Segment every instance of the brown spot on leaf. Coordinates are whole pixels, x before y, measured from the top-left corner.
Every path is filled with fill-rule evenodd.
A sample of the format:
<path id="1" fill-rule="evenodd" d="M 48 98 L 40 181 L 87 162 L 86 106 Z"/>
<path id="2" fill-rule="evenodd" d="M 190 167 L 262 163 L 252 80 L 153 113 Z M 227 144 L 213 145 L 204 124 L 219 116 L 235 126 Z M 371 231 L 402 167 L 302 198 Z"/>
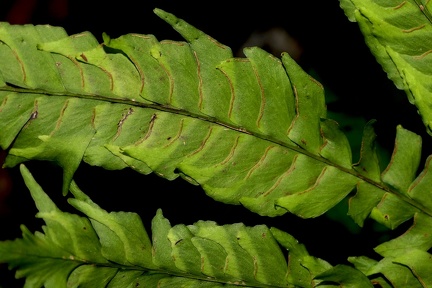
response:
<path id="1" fill-rule="evenodd" d="M 88 62 L 87 58 L 84 53 L 80 53 L 82 54 L 80 55 L 84 61 Z"/>

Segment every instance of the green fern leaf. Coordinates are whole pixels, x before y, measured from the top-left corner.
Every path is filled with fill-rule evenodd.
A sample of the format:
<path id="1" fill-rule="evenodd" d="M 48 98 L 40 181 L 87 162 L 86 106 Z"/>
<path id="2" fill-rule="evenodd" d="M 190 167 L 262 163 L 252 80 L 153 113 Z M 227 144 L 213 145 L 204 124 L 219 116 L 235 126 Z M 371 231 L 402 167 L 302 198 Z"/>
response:
<path id="1" fill-rule="evenodd" d="M 45 220 L 44 233 L 38 232 L 33 235 L 22 225 L 23 239 L 0 242 L 0 263 L 8 263 L 11 269 L 16 269 L 16 278 L 26 277 L 26 287 L 134 287 L 130 285 L 143 285 L 147 287 L 230 287 L 295 287 L 315 287 L 320 281 L 314 277 L 332 268 L 329 263 L 309 255 L 305 248 L 290 235 L 280 230 L 262 225 L 248 227 L 240 223 L 221 226 L 212 221 L 199 221 L 191 225 L 178 224 L 172 227 L 159 209 L 152 222 L 152 244 L 138 215 L 130 212 L 108 212 L 102 209 L 80 190 L 73 181 L 71 191 L 75 197 L 67 199 L 69 203 L 83 213 L 86 217 L 60 211 L 36 182 L 25 166 L 21 165 L 21 172 L 39 210 L 37 216 Z M 287 248 L 290 256 L 288 263 L 286 256 L 281 247 Z M 338 278 L 340 273 L 331 271 L 327 274 Z M 361 281 L 368 281 L 364 275 Z"/>
<path id="2" fill-rule="evenodd" d="M 152 267 L 151 252 L 151 244 L 138 215 L 124 212 L 108 213 L 100 209 L 94 209 L 99 207 L 94 203 L 84 194 L 77 188 L 75 183 L 73 182 L 71 187 L 76 199 L 69 199 L 70 204 L 85 214 L 89 217 L 102 245 L 101 251 L 103 256 L 110 261 L 126 265 L 134 265 L 139 266 Z M 141 249 L 142 253 L 135 253 L 134 249 Z M 129 233 L 125 234 L 125 229 Z"/>
<path id="3" fill-rule="evenodd" d="M 364 257 L 350 257 L 349 261 L 355 265 L 355 267 L 361 271 L 370 278 L 373 283 L 377 283 L 383 287 L 411 287 L 415 288 L 419 287 L 424 287 L 419 280 L 415 277 L 413 275 L 409 268 L 403 265 L 398 264 L 393 261 L 394 258 L 385 258 L 380 261 L 376 261 L 363 256 Z"/>
<path id="4" fill-rule="evenodd" d="M 379 245 L 374 250 L 384 257 L 392 256 L 393 257 L 399 256 L 398 255 L 407 253 L 410 249 L 421 249 L 427 252 L 432 246 L 432 236 L 427 232 L 432 226 L 432 219 L 428 217 L 423 214 L 416 214 L 414 217 L 414 222 L 411 228 L 405 233 L 399 237 Z"/>
<path id="5" fill-rule="evenodd" d="M 432 276 L 430 272 L 432 269 L 432 256 L 430 253 L 420 250 L 413 249 L 410 253 L 407 253 L 394 259 L 394 262 L 401 264 L 409 268 L 416 277 L 421 284 L 426 287 L 432 285 Z"/>
<path id="6" fill-rule="evenodd" d="M 395 83 L 396 87 L 405 91 L 411 104 L 416 105 L 428 133 L 432 136 L 432 113 L 431 106 L 432 100 L 431 89 L 427 83 L 431 82 L 430 48 L 431 40 L 430 35 L 432 16 L 431 12 L 432 7 L 429 1 L 420 0 L 398 1 L 386 0 L 382 1 L 360 0 L 340 0 L 340 4 L 350 21 L 357 22 L 368 46 L 391 80 Z"/>
<path id="7" fill-rule="evenodd" d="M 114 40 L 103 34 L 104 43 L 100 44 L 87 32 L 69 36 L 60 27 L 0 24 L 0 147 L 9 151 L 5 166 L 10 167 L 32 159 L 55 161 L 64 169 L 63 194 L 70 190 L 74 196 L 68 202 L 87 217 L 61 212 L 46 195 L 22 165 L 21 170 L 46 226 L 33 235 L 23 226 L 23 239 L 0 242 L 0 262 L 17 269 L 17 277 L 26 277 L 26 284 L 35 287 L 127 287 L 141 285 L 148 287 L 233 287 L 239 285 L 258 287 L 341 287 L 370 287 L 373 282 L 385 287 L 422 287 L 431 285 L 430 236 L 432 209 L 430 190 L 431 177 L 429 157 L 422 172 L 416 175 L 420 162 L 421 138 L 399 125 L 390 164 L 381 172 L 375 149 L 375 137 L 372 121 L 365 126 L 359 163 L 352 163 L 351 147 L 335 121 L 327 119 L 323 87 L 306 73 L 285 53 L 280 60 L 258 48 L 245 48 L 246 58 L 233 58 L 231 50 L 172 14 L 156 9 L 155 13 L 174 27 L 188 42 L 159 41 L 152 35 L 127 34 Z M 81 161 L 108 169 L 132 168 L 142 174 L 155 173 L 170 180 L 180 176 L 193 184 L 200 185 L 210 197 L 229 204 L 241 204 L 260 215 L 277 216 L 289 212 L 305 218 L 320 216 L 355 190 L 355 196 L 350 198 L 349 214 L 361 227 L 368 216 L 392 229 L 412 218 L 415 222 L 406 233 L 374 248 L 383 258 L 378 261 L 364 257 L 350 257 L 355 268 L 343 265 L 332 266 L 324 260 L 313 257 L 288 233 L 262 225 L 247 227 L 241 223 L 221 226 L 211 221 L 199 221 L 191 225 L 171 225 L 159 209 L 152 222 L 151 241 L 136 213 L 104 211 L 80 190 L 72 179 Z M 420 68 L 389 43 L 386 52 L 395 62 L 390 64 L 384 56 L 383 65 L 396 82 L 400 80 L 394 69 Z M 422 115 L 424 102 L 419 100 L 424 87 L 402 74 L 402 85 L 416 100 Z M 355 19 L 366 29 L 372 29 L 359 16 L 370 15 L 351 1 L 342 3 L 350 19 Z M 287 262 L 280 246 L 289 251 Z M 392 10 L 410 7 L 410 1 Z M 376 55 L 381 55 L 383 47 L 377 45 Z M 427 4 L 421 10 L 428 19 Z M 418 29 L 406 30 L 410 34 Z"/>
<path id="8" fill-rule="evenodd" d="M 432 283 L 430 277 L 431 254 L 427 252 L 431 248 L 432 243 L 429 231 L 432 229 L 432 225 L 430 217 L 421 213 L 414 216 L 414 223 L 408 231 L 396 238 L 378 245 L 374 250 L 384 257 L 379 261 L 373 260 L 364 256 L 360 257 L 350 257 L 348 260 L 359 270 L 370 278 L 372 282 L 380 283 L 384 288 L 389 283 L 393 284 L 388 287 L 426 287 Z M 383 278 L 378 275 L 383 275 Z"/>
<path id="9" fill-rule="evenodd" d="M 363 273 L 349 266 L 343 265 L 338 265 L 326 271 L 319 275 L 318 275 L 317 279 L 323 280 L 323 284 L 337 284 L 338 287 L 353 287 L 351 288 L 373 287 L 373 286 L 369 279 L 365 278 Z"/>
<path id="10" fill-rule="evenodd" d="M 43 287 L 44 284 L 47 287 L 65 287 L 67 277 L 71 271 L 80 265 L 78 262 L 65 260 L 74 258 L 71 254 L 57 246 L 44 235 L 40 233 L 33 234 L 24 226 L 21 227 L 23 238 L 12 241 L 5 241 L 0 244 L 0 262 L 9 264 L 9 269 L 18 269 L 16 273 L 16 278 L 26 278 L 29 287 Z M 11 251 L 16 251 L 19 253 L 11 253 Z"/>
<path id="11" fill-rule="evenodd" d="M 0 90 L 0 146 L 9 151 L 5 166 L 10 167 L 32 159 L 56 161 L 64 170 L 63 193 L 67 193 L 74 173 L 82 161 L 108 169 L 121 169 L 129 167 L 143 174 L 155 173 L 171 181 L 180 176 L 192 183 L 200 185 L 209 196 L 224 203 L 240 204 L 261 215 L 276 216 L 291 212 L 305 218 L 321 216 L 356 189 L 357 193 L 351 200 L 349 213 L 360 226 L 369 215 L 392 229 L 421 212 L 432 215 L 430 205 L 419 200 L 428 197 L 424 189 L 430 178 L 426 170 L 416 178 L 416 169 L 419 164 L 421 139 L 415 134 L 398 126 L 394 153 L 388 167 L 381 173 L 374 146 L 374 135 L 371 123 L 365 127 L 360 162 L 353 164 L 350 144 L 334 120 L 327 119 L 323 87 L 305 72 L 285 53 L 280 60 L 256 47 L 245 49 L 246 58 L 233 58 L 230 49 L 173 15 L 156 8 L 156 13 L 179 31 L 188 42 L 158 41 L 154 36 L 130 34 L 112 40 L 104 34 L 104 44 L 98 44 L 89 32 L 70 36 L 59 27 L 0 24 L 0 57 L 5 65 L 0 65 L 3 86 Z M 39 73 L 34 66 L 48 72 Z"/>

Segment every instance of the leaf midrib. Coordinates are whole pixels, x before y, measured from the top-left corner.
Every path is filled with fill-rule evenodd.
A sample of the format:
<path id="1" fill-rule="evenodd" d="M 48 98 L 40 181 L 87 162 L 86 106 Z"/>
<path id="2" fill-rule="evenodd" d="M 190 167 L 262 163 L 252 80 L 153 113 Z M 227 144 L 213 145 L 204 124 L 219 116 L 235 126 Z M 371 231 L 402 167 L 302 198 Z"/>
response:
<path id="1" fill-rule="evenodd" d="M 235 126 L 219 120 L 213 117 L 207 117 L 203 115 L 199 115 L 191 112 L 166 105 L 145 103 L 128 99 L 112 98 L 108 96 L 104 96 L 84 94 L 77 94 L 64 92 L 60 93 L 56 93 L 40 90 L 31 90 L 8 86 L 0 88 L 0 91 L 7 91 L 19 93 L 35 94 L 48 96 L 67 97 L 78 98 L 92 100 L 98 100 L 118 104 L 124 104 L 135 107 L 153 109 L 169 113 L 178 114 L 208 122 L 233 130 L 239 133 L 247 134 L 257 138 L 296 152 L 302 154 L 326 165 L 335 167 L 337 169 L 343 172 L 351 175 L 378 188 L 379 189 L 392 194 L 398 197 L 403 201 L 407 203 L 431 217 L 432 217 L 432 211 L 431 211 L 419 203 L 385 185 L 384 183 L 380 183 L 366 177 L 356 172 L 355 169 L 348 169 L 346 168 L 331 162 L 324 158 L 309 152 L 298 146 L 292 146 L 287 143 L 259 133 L 249 131 L 242 127 Z"/>

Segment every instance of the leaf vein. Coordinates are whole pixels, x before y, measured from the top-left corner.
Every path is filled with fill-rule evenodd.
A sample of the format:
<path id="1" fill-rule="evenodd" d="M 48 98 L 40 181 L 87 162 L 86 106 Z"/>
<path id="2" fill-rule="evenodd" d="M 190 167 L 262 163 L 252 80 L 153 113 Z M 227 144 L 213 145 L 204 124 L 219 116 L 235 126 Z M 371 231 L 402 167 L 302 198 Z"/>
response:
<path id="1" fill-rule="evenodd" d="M 262 165 L 265 160 L 267 156 L 269 151 L 276 146 L 270 146 L 266 148 L 263 155 L 257 162 L 249 171 L 245 178 L 246 181 L 256 169 Z"/>
<path id="2" fill-rule="evenodd" d="M 419 30 L 425 27 L 427 25 L 423 24 L 422 25 L 408 29 L 403 29 L 402 32 L 406 33 L 410 33 L 414 31 Z"/>
<path id="3" fill-rule="evenodd" d="M 198 104 L 199 110 L 202 110 L 203 98 L 203 90 L 202 92 L 203 86 L 203 80 L 201 74 L 201 64 L 198 58 L 196 51 L 193 51 L 193 54 L 195 58 L 197 66 L 198 85 L 198 91 L 199 95 Z"/>
<path id="4" fill-rule="evenodd" d="M 114 142 L 119 136 L 120 136 L 124 122 L 128 119 L 127 118 L 135 111 L 131 108 L 130 107 L 126 113 L 122 115 L 122 117 L 119 121 L 117 125 L 117 130 L 115 135 L 113 139 Z"/>
<path id="5" fill-rule="evenodd" d="M 261 78 L 260 78 L 258 73 L 256 67 L 252 65 L 252 69 L 255 75 L 259 86 L 261 97 L 261 103 L 258 118 L 256 122 L 256 126 L 259 128 L 260 127 L 260 123 L 263 117 L 264 111 L 266 104 L 266 99 L 262 83 Z"/>
<path id="6" fill-rule="evenodd" d="M 141 67 L 135 59 L 130 55 L 126 56 L 131 60 L 138 72 L 140 76 L 140 78 L 141 86 L 139 91 L 141 96 L 143 91 L 144 90 L 145 80 L 145 75 Z"/>
<path id="7" fill-rule="evenodd" d="M 213 129 L 213 127 L 210 127 L 208 134 L 206 136 L 199 147 L 197 148 L 199 149 L 197 149 L 187 156 L 188 157 L 190 157 L 198 153 L 203 150 L 212 133 Z"/>
<path id="8" fill-rule="evenodd" d="M 299 117 L 299 98 L 296 86 L 294 85 L 292 85 L 293 90 L 295 97 L 295 106 L 296 114 L 293 120 L 292 121 L 290 126 L 289 126 L 287 131 L 287 135 L 289 135 L 290 132 L 293 128 L 296 121 Z"/>
<path id="9" fill-rule="evenodd" d="M 286 171 L 280 176 L 278 178 L 274 184 L 273 183 L 272 187 L 262 194 L 263 198 L 267 196 L 279 186 L 282 181 L 286 176 L 290 174 L 296 169 L 296 165 L 295 164 L 299 154 L 296 154 L 293 159 L 292 164 L 287 171 Z"/>
<path id="10" fill-rule="evenodd" d="M 180 126 L 178 132 L 176 136 L 170 139 L 170 142 L 165 145 L 164 148 L 165 148 L 171 145 L 177 140 L 180 138 L 183 130 L 184 124 L 184 119 L 181 119 L 180 124 Z"/>
<path id="11" fill-rule="evenodd" d="M 230 104 L 229 102 L 228 118 L 231 119 L 234 103 L 236 95 L 235 94 L 233 84 L 230 78 L 224 70 L 220 69 L 220 70 L 227 79 L 229 84 L 231 95 Z"/>
<path id="12" fill-rule="evenodd" d="M 412 57 L 415 59 L 420 60 L 422 59 L 429 54 L 432 53 L 432 50 L 429 50 L 420 55 Z"/>
<path id="13" fill-rule="evenodd" d="M 165 65 L 159 61 L 159 58 L 158 61 L 161 67 L 165 72 L 166 73 L 169 80 L 169 88 L 168 103 L 171 104 L 172 102 L 173 93 L 174 89 L 174 82 L 173 78 L 171 74 Z"/>
<path id="14" fill-rule="evenodd" d="M 65 103 L 62 108 L 58 119 L 57 120 L 56 125 L 54 129 L 50 134 L 50 136 L 53 136 L 59 129 L 63 121 L 64 115 L 67 108 L 69 104 L 69 100 L 66 100 Z"/>
<path id="15" fill-rule="evenodd" d="M 81 79 L 81 86 L 84 90 L 85 86 L 85 79 L 83 70 L 79 61 L 78 61 L 74 58 L 68 56 L 68 57 L 72 62 L 75 66 L 76 65 L 79 70 L 80 75 Z"/>
<path id="16" fill-rule="evenodd" d="M 406 1 L 401 2 L 399 5 L 398 5 L 394 7 L 393 6 L 393 10 L 395 10 L 399 9 L 405 5 L 406 3 Z"/>
<path id="17" fill-rule="evenodd" d="M 11 49 L 12 52 L 16 58 L 21 68 L 22 74 L 23 74 L 23 78 L 22 79 L 24 83 L 25 83 L 27 79 L 27 75 L 26 73 L 24 64 L 17 53 L 14 49 Z"/>
<path id="18" fill-rule="evenodd" d="M 229 155 L 219 164 L 222 165 L 223 165 L 227 163 L 233 156 L 236 149 L 237 148 L 240 136 L 237 136 L 235 140 L 235 142 L 233 146 L 230 151 Z"/>
<path id="19" fill-rule="evenodd" d="M 135 145 L 139 145 L 149 138 L 153 130 L 154 125 L 155 121 L 157 118 L 157 113 L 154 113 L 151 117 L 148 129 L 146 135 L 141 139 L 136 142 Z"/>

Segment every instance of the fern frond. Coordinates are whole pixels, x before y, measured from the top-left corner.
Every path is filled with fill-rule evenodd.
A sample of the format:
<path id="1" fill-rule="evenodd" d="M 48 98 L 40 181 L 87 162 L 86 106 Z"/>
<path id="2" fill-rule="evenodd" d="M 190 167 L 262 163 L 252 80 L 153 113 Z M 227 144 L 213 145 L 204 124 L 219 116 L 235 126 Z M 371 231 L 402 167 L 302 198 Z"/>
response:
<path id="1" fill-rule="evenodd" d="M 233 58 L 230 49 L 173 15 L 156 8 L 156 13 L 179 31 L 188 42 L 158 41 L 151 35 L 128 34 L 113 40 L 104 34 L 104 44 L 98 44 L 89 32 L 70 36 L 60 27 L 0 24 L 0 64 L 1 77 L 3 85 L 0 89 L 0 146 L 10 150 L 5 165 L 10 167 L 31 159 L 53 160 L 64 168 L 64 194 L 68 191 L 74 173 L 81 161 L 108 169 L 132 168 L 143 174 L 154 173 L 171 181 L 180 176 L 192 183 L 200 185 L 209 196 L 224 203 L 241 204 L 260 215 L 277 216 L 289 212 L 305 218 L 320 216 L 356 189 L 356 196 L 352 198 L 349 213 L 360 226 L 369 215 L 392 229 L 420 212 L 432 215 L 430 203 L 420 200 L 429 196 L 423 189 L 430 182 L 428 168 L 416 179 L 416 172 L 420 159 L 421 140 L 419 136 L 398 126 L 394 152 L 389 166 L 381 173 L 375 150 L 372 123 L 365 126 L 360 163 L 352 163 L 351 146 L 335 121 L 327 119 L 323 87 L 305 72 L 285 53 L 280 60 L 256 47 L 245 49 L 246 58 Z"/>
<path id="2" fill-rule="evenodd" d="M 87 217 L 60 211 L 39 186 L 25 166 L 21 165 L 21 172 L 39 210 L 37 216 L 43 219 L 46 224 L 43 228 L 44 233 L 37 232 L 33 235 L 22 225 L 23 239 L 0 242 L 0 263 L 8 263 L 10 268 L 16 269 L 16 278 L 26 277 L 28 287 L 141 287 L 314 287 L 321 282 L 314 277 L 326 271 L 335 277 L 343 273 L 327 271 L 333 267 L 324 260 L 310 256 L 304 247 L 290 235 L 280 230 L 262 225 L 248 227 L 240 223 L 220 225 L 212 221 L 199 221 L 191 225 L 180 224 L 172 226 L 159 209 L 152 222 L 152 238 L 151 242 L 138 215 L 130 212 L 107 212 L 98 206 L 73 183 L 70 188 L 75 198 L 69 198 L 68 202 Z M 281 247 L 289 250 L 289 261 Z M 368 281 L 364 274 L 361 281 Z"/>
<path id="3" fill-rule="evenodd" d="M 432 56 L 430 55 L 432 39 L 430 35 L 432 30 L 432 5 L 430 1 L 418 0 L 398 1 L 386 0 L 382 1 L 360 0 L 340 0 L 340 4 L 348 18 L 353 22 L 358 22 L 359 27 L 364 36 L 367 45 L 388 76 L 398 88 L 405 91 L 411 104 L 416 106 L 428 133 L 432 136 L 432 112 L 431 108 L 432 98 L 432 90 L 429 84 L 432 78 L 431 62 Z"/>
<path id="4" fill-rule="evenodd" d="M 150 239 L 138 214 L 130 212 L 108 212 L 97 205 L 72 182 L 70 189 L 75 198 L 69 198 L 68 202 L 85 216 L 62 212 L 45 193 L 25 166 L 21 165 L 20 170 L 39 211 L 36 216 L 46 221 L 42 232 L 32 233 L 22 225 L 23 238 L 0 242 L 0 263 L 7 263 L 10 269 L 16 270 L 16 278 L 25 278 L 25 287 L 130 287 L 142 285 L 146 287 L 319 287 L 326 286 L 373 287 L 372 283 L 387 287 L 422 287 L 430 285 L 431 256 L 427 251 L 432 245 L 430 234 L 431 220 L 423 214 L 416 214 L 414 226 L 406 233 L 395 239 L 380 245 L 375 250 L 384 257 L 379 261 L 362 256 L 348 258 L 354 266 L 340 265 L 333 266 L 324 260 L 309 255 L 305 247 L 289 234 L 276 228 L 263 225 L 248 227 L 240 223 L 220 225 L 212 221 L 199 221 L 191 225 L 180 224 L 172 226 L 159 209 L 152 221 Z"/>
<path id="5" fill-rule="evenodd" d="M 26 277 L 26 284 L 33 287 L 126 287 L 141 285 L 148 287 L 234 287 L 240 285 L 251 287 L 304 287 L 327 286 L 372 287 L 372 283 L 387 287 L 432 287 L 431 237 L 432 219 L 430 156 L 419 175 L 421 137 L 398 125 L 393 153 L 389 164 L 382 172 L 375 150 L 373 121 L 365 126 L 359 163 L 352 163 L 351 147 L 335 121 L 327 119 L 323 87 L 306 73 L 285 53 L 280 60 L 258 48 L 245 48 L 246 58 L 233 58 L 231 50 L 172 14 L 156 9 L 155 13 L 174 27 L 188 42 L 159 41 L 152 35 L 128 34 L 112 40 L 105 34 L 102 45 L 88 32 L 70 36 L 60 27 L 0 24 L 0 147 L 9 151 L 5 166 L 9 167 L 34 159 L 56 161 L 64 170 L 63 194 L 70 190 L 74 196 L 68 202 L 86 217 L 61 212 L 37 184 L 22 164 L 21 170 L 46 226 L 34 235 L 22 225 L 23 239 L 0 242 L 0 261 L 17 270 L 17 278 Z M 211 221 L 199 221 L 191 225 L 171 225 L 159 209 L 152 222 L 152 238 L 148 236 L 137 213 L 107 212 L 91 201 L 71 179 L 82 161 L 108 169 L 132 168 L 143 174 L 153 173 L 170 180 L 180 177 L 202 187 L 209 196 L 224 203 L 241 204 L 260 215 L 277 216 L 289 212 L 305 218 L 316 217 L 329 210 L 352 192 L 348 213 L 361 227 L 368 216 L 392 229 L 413 218 L 413 225 L 406 233 L 374 248 L 383 259 L 376 260 L 361 256 L 348 258 L 354 267 L 343 265 L 332 266 L 324 260 L 312 256 L 288 233 L 261 225 L 249 227 L 242 224 L 220 225 Z M 423 33 L 430 27 L 422 22 L 428 15 L 428 4 L 406 1 L 398 6 L 389 1 L 374 2 L 359 8 L 357 1 L 341 1 L 349 17 L 358 21 L 375 47 L 374 51 L 393 80 L 410 94 L 428 126 L 427 87 L 419 80 L 428 78 L 427 69 L 413 60 L 428 59 L 427 50 L 417 59 L 408 41 L 415 32 Z M 404 27 L 415 23 L 388 16 L 413 12 L 413 2 L 421 6 L 420 26 Z M 389 23 L 400 30 L 388 34 L 404 40 L 399 47 L 383 36 L 378 28 Z M 371 11 L 384 15 L 382 23 Z M 408 37 L 399 37 L 401 26 Z M 288 250 L 288 259 L 280 247 Z"/>

